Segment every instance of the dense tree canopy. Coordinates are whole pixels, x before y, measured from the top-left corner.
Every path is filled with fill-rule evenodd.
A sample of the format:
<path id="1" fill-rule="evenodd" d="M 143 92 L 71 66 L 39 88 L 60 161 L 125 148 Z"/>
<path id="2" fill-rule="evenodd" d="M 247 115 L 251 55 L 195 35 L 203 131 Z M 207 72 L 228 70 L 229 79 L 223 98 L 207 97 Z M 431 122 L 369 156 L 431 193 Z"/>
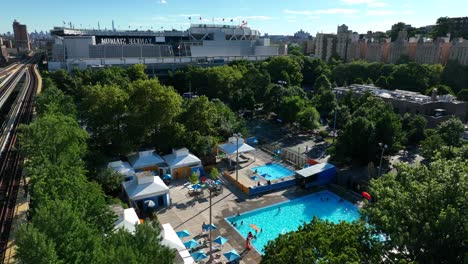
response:
<path id="1" fill-rule="evenodd" d="M 420 263 L 466 263 L 468 259 L 468 211 L 466 207 L 468 203 L 468 166 L 465 159 L 457 158 L 452 160 L 439 160 L 432 163 L 427 167 L 423 165 L 411 166 L 402 164 L 396 167 L 396 173 L 391 173 L 371 181 L 370 192 L 375 201 L 364 208 L 363 214 L 373 226 L 389 236 L 388 247 L 396 254 L 402 258 Z"/>
<path id="2" fill-rule="evenodd" d="M 265 252 L 260 263 L 267 264 L 312 263 L 380 263 L 382 256 L 382 245 L 374 235 L 371 229 L 361 222 L 356 222 L 352 223 L 342 222 L 335 224 L 314 218 L 311 222 L 303 225 L 296 231 L 281 235 L 273 241 L 268 242 L 264 250 Z"/>

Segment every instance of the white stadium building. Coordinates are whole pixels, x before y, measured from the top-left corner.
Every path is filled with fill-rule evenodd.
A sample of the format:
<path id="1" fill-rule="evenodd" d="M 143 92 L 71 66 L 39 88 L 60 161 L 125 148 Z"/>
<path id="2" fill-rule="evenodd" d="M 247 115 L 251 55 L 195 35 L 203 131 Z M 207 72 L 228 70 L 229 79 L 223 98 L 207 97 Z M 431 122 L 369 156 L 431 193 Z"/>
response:
<path id="1" fill-rule="evenodd" d="M 93 30 L 56 27 L 51 31 L 51 35 L 56 39 L 52 49 L 52 55 L 49 59 L 49 70 L 64 69 L 71 70 L 77 68 L 83 69 L 89 67 L 103 67 L 113 65 L 130 65 L 141 63 L 158 68 L 174 68 L 174 64 L 179 67 L 188 64 L 222 64 L 241 59 L 256 61 L 279 55 L 279 46 L 271 45 L 269 38 L 262 38 L 259 31 L 243 26 L 192 24 L 189 29 L 182 31 L 173 30 L 169 31 L 147 31 Z"/>

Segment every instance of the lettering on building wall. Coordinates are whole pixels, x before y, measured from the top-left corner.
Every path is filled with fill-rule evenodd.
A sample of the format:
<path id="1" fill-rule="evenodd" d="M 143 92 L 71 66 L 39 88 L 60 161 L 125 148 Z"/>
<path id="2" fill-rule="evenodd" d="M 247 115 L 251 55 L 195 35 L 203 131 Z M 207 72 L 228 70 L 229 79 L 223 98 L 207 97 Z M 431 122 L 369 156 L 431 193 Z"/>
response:
<path id="1" fill-rule="evenodd" d="M 140 37 L 127 37 L 129 38 L 123 37 L 102 37 L 96 39 L 97 44 L 116 45 L 136 45 L 149 44 L 153 44 L 155 43 L 154 38 L 148 37 L 144 38 Z"/>

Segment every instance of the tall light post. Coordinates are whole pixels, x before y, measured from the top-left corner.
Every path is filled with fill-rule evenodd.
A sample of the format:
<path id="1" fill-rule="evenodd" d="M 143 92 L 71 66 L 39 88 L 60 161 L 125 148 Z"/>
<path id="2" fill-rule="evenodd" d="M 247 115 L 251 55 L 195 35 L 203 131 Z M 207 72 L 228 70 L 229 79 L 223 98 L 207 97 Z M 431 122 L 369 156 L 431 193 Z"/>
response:
<path id="1" fill-rule="evenodd" d="M 209 208 L 210 208 L 209 213 L 209 233 L 210 251 L 210 259 L 212 259 L 212 193 L 211 186 L 207 189 L 209 189 L 209 193 L 210 197 L 209 202 L 210 203 Z"/>
<path id="2" fill-rule="evenodd" d="M 382 143 L 378 143 L 378 144 L 381 149 L 381 154 L 379 166 L 379 175 L 378 175 L 380 178 L 381 174 L 382 164 L 384 152 L 388 147 L 387 145 Z"/>
<path id="3" fill-rule="evenodd" d="M 333 134 L 333 138 L 332 143 L 336 142 L 335 141 L 336 135 L 336 123 L 337 117 L 338 105 L 338 101 L 335 106 L 334 117 Z M 335 90 L 334 89 L 335 97 L 338 97 L 336 96 L 339 92 Z"/>
<path id="4" fill-rule="evenodd" d="M 240 133 L 234 133 L 233 136 L 236 137 L 236 183 L 238 183 L 238 172 L 239 156 L 239 150 L 238 152 L 239 146 L 239 138 L 242 138 L 242 134 Z"/>

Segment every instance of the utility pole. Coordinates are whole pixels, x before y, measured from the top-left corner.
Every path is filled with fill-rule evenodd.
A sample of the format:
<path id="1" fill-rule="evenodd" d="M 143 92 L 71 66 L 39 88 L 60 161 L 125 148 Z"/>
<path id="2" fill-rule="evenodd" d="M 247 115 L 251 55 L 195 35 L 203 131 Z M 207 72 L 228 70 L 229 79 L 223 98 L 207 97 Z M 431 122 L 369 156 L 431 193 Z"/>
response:
<path id="1" fill-rule="evenodd" d="M 385 145 L 382 143 L 378 143 L 380 148 L 381 148 L 382 151 L 381 154 L 379 168 L 379 172 L 378 176 L 380 177 L 381 176 L 382 164 L 384 151 L 389 147 L 385 144 Z"/>

